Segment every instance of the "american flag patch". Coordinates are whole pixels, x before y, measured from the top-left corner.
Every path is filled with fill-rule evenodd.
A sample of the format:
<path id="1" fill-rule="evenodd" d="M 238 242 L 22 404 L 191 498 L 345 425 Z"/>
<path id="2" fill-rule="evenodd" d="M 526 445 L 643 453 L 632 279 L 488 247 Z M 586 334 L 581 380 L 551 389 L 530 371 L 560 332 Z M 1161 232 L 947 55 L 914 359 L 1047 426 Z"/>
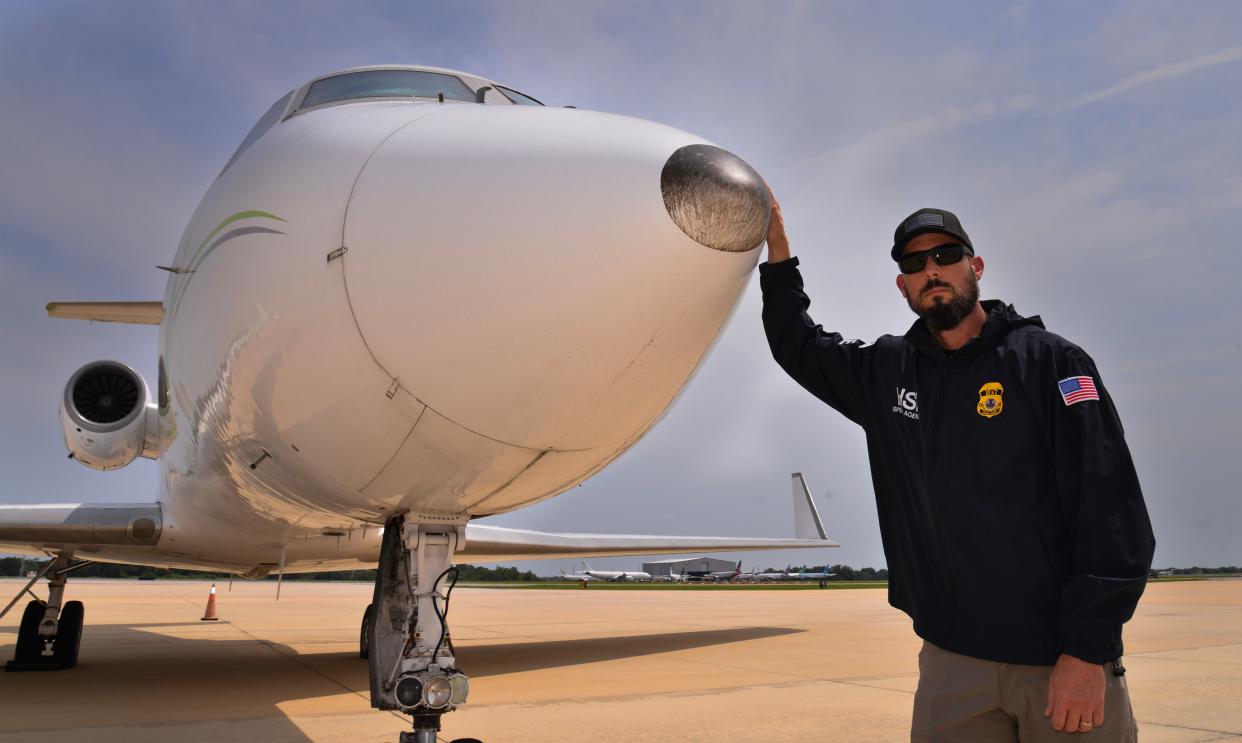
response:
<path id="1" fill-rule="evenodd" d="M 944 227 L 944 220 L 942 215 L 936 214 L 928 213 L 912 216 L 906 223 L 904 227 L 907 232 L 921 227 L 929 226 Z"/>
<path id="2" fill-rule="evenodd" d="M 1077 376 L 1064 379 L 1058 382 L 1058 388 L 1066 406 L 1081 402 L 1091 400 L 1099 401 L 1099 398 L 1093 378 L 1089 376 Z"/>

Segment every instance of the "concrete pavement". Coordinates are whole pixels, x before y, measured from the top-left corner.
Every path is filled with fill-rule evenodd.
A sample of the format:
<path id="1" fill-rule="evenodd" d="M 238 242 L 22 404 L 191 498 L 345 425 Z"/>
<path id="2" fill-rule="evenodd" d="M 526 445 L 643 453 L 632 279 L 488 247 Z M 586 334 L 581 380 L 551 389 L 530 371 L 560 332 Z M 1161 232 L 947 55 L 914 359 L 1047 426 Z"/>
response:
<path id="1" fill-rule="evenodd" d="M 445 718 L 444 740 L 470 735 L 491 743 L 538 741 L 899 741 L 907 738 L 919 643 L 904 615 L 886 606 L 884 590 L 812 591 L 561 591 L 457 588 L 450 614 L 460 665 L 473 679 L 470 702 Z M 219 585 L 219 623 L 200 622 L 208 583 L 71 580 L 66 596 L 86 602 L 86 626 L 79 667 L 66 673 L 0 673 L 0 743 L 39 740 L 142 741 L 394 741 L 408 726 L 400 716 L 369 709 L 365 662 L 357 658 L 358 623 L 372 589 L 362 584 L 286 582 L 278 604 L 272 582 Z M 1144 742 L 1181 743 L 1242 739 L 1242 580 L 1152 584 L 1126 632 L 1128 678 Z M 20 610 L 0 620 L 0 660 L 11 657 Z M 0 581 L 4 601 L 21 586 L 15 579 Z"/>

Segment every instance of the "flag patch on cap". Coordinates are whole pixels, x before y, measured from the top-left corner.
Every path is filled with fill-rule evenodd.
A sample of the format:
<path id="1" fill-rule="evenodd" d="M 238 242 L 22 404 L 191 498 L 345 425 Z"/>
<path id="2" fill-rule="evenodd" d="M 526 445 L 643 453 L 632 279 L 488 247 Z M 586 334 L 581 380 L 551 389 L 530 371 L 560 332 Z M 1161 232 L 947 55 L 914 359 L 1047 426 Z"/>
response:
<path id="1" fill-rule="evenodd" d="M 1080 402 L 1091 400 L 1100 400 L 1092 376 L 1075 376 L 1058 381 L 1058 388 L 1064 402 L 1068 406 Z"/>
<path id="2" fill-rule="evenodd" d="M 944 227 L 944 218 L 941 214 L 927 213 L 912 216 L 905 224 L 905 231 L 909 231 L 928 226 Z"/>

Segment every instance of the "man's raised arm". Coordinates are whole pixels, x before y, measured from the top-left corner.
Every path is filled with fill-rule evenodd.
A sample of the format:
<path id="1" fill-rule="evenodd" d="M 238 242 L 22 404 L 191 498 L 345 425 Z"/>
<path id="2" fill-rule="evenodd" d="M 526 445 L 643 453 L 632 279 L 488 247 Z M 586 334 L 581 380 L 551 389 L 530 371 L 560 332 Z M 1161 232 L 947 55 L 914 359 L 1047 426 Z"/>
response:
<path id="1" fill-rule="evenodd" d="M 782 212 L 774 194 L 770 192 L 772 205 L 767 239 L 768 257 L 767 263 L 771 264 L 788 260 L 791 256 L 789 244 L 785 229 Z"/>
<path id="2" fill-rule="evenodd" d="M 806 312 L 811 302 L 804 292 L 797 258 L 792 258 L 779 204 L 773 195 L 768 237 L 768 262 L 760 264 L 764 327 L 774 359 L 791 377 L 810 392 L 855 422 L 863 426 L 865 411 L 865 382 L 872 349 L 857 341 L 846 342 L 840 334 L 827 332 L 814 322 Z"/>

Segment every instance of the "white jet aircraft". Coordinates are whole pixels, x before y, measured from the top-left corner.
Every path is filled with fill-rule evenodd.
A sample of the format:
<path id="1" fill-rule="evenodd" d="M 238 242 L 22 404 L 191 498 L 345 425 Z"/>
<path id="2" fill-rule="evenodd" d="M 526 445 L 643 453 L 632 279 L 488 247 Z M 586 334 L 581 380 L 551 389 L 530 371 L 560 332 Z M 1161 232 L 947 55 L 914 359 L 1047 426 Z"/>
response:
<path id="1" fill-rule="evenodd" d="M 821 580 L 838 575 L 833 572 L 827 572 L 827 565 L 823 571 L 805 572 L 790 572 L 788 568 L 784 572 L 762 573 L 755 572 L 740 574 L 737 578 L 749 582 L 816 580 Z"/>
<path id="2" fill-rule="evenodd" d="M 735 581 L 741 574 L 741 569 L 742 561 L 739 560 L 732 570 L 722 571 L 716 571 L 710 572 L 703 576 L 704 579 L 715 581 Z"/>
<path id="3" fill-rule="evenodd" d="M 582 574 L 595 579 L 620 582 L 627 581 L 649 581 L 653 578 L 649 573 L 641 571 L 603 571 L 591 569 L 585 559 L 581 561 L 583 567 Z"/>
<path id="4" fill-rule="evenodd" d="M 465 701 L 469 682 L 458 670 L 443 610 L 454 576 L 452 563 L 835 546 L 802 502 L 793 539 L 541 533 L 477 522 L 566 492 L 627 451 L 662 417 L 716 340 L 752 275 L 766 232 L 771 197 L 759 175 L 738 157 L 682 130 L 625 116 L 545 106 L 528 95 L 474 75 L 428 67 L 386 66 L 344 70 L 315 79 L 279 98 L 255 125 L 203 197 L 170 264 L 162 301 L 49 303 L 51 317 L 159 325 L 158 375 L 153 388 L 125 362 L 90 362 L 68 377 L 59 413 L 71 458 L 98 471 L 123 467 L 139 456 L 161 461 L 160 490 L 149 503 L 0 506 L 0 552 L 48 554 L 49 597 L 26 605 L 10 670 L 74 666 L 83 622 L 82 602 L 63 602 L 67 576 L 83 560 L 227 571 L 250 577 L 379 565 L 373 601 L 364 613 L 360 653 L 369 658 L 372 705 L 413 715 L 412 741 L 434 741 L 440 715 Z"/>

